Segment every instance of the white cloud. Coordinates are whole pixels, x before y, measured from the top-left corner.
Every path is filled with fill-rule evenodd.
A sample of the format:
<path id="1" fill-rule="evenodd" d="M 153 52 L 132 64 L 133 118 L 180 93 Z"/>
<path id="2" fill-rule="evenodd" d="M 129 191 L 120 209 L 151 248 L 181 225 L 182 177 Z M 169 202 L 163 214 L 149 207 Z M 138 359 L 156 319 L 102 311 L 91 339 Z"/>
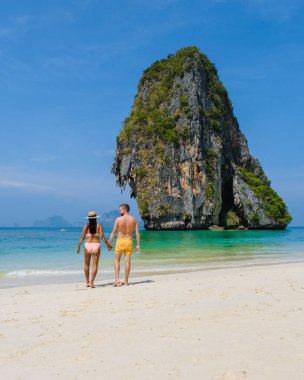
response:
<path id="1" fill-rule="evenodd" d="M 43 185 L 25 182 L 18 180 L 5 179 L 1 179 L 0 182 L 0 188 L 20 189 L 21 190 L 31 192 L 42 192 L 51 191 L 52 189 L 51 187 Z"/>
<path id="2" fill-rule="evenodd" d="M 54 161 L 58 159 L 59 157 L 55 155 L 47 154 L 39 156 L 35 156 L 31 158 L 30 157 L 30 161 L 35 162 L 43 162 Z"/>
<path id="3" fill-rule="evenodd" d="M 31 194 L 43 193 L 57 197 L 79 200 L 87 198 L 87 194 L 91 194 L 95 193 L 101 196 L 107 196 L 115 191 L 116 186 L 114 176 L 110 178 L 109 177 L 97 176 L 92 179 L 92 175 L 91 171 L 84 172 L 80 169 L 79 171 L 75 170 L 64 173 L 60 172 L 43 170 L 27 166 L 0 166 L 0 189 L 8 191 L 12 190 L 22 192 L 33 193 Z"/>

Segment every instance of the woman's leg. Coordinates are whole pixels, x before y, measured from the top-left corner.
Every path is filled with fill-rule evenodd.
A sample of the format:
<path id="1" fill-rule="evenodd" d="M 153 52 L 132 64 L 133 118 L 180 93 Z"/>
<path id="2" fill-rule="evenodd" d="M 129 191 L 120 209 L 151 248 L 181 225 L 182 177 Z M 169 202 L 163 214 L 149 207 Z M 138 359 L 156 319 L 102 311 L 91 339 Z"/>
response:
<path id="1" fill-rule="evenodd" d="M 94 285 L 94 281 L 97 274 L 98 269 L 98 265 L 100 256 L 100 250 L 98 250 L 98 253 L 92 255 L 93 257 L 93 265 L 92 276 L 90 285 L 93 289 Z"/>
<path id="2" fill-rule="evenodd" d="M 91 254 L 88 252 L 87 251 L 85 247 L 84 252 L 84 271 L 86 279 L 86 283 L 88 287 L 89 285 L 89 272 L 90 264 Z"/>

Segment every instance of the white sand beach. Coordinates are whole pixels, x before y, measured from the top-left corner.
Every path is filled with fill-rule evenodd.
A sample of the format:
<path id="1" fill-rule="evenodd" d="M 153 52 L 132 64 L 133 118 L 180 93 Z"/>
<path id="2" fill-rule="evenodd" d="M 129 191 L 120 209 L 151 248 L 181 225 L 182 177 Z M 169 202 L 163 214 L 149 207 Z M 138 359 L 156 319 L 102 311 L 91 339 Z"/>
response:
<path id="1" fill-rule="evenodd" d="M 212 270 L 188 273 L 151 276 L 144 278 L 131 278 L 132 285 L 128 287 L 113 288 L 108 281 L 96 281 L 96 289 L 86 289 L 83 284 L 70 284 L 40 285 L 1 289 L 0 380 L 23 379 L 192 379 L 221 380 L 244 379 L 271 380 L 304 380 L 304 263 L 286 264 Z"/>

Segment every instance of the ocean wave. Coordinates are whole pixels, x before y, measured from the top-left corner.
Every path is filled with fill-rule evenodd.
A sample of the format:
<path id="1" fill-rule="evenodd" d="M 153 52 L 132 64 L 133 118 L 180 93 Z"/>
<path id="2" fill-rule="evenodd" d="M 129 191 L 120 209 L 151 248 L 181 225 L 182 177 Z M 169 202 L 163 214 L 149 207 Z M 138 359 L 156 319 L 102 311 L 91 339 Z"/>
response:
<path id="1" fill-rule="evenodd" d="M 53 276 L 72 275 L 76 275 L 83 274 L 83 271 L 77 270 L 38 270 L 28 269 L 24 269 L 22 270 L 18 270 L 9 272 L 4 275 L 7 277 L 15 277 L 36 276 Z"/>

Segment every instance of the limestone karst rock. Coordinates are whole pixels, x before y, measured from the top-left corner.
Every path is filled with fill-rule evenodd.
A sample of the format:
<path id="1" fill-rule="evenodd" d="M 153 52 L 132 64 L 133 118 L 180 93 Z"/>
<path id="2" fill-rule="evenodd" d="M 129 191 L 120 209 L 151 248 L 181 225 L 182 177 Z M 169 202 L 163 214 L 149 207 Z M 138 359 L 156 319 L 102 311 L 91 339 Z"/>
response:
<path id="1" fill-rule="evenodd" d="M 250 154 L 245 136 L 241 132 L 225 87 L 219 80 L 215 66 L 195 47 L 188 47 L 180 50 L 175 54 L 156 62 L 143 73 L 131 112 L 124 122 L 123 127 L 117 139 L 116 155 L 112 170 L 116 177 L 118 185 L 123 188 L 128 184 L 131 189 L 131 196 L 137 199 L 140 214 L 147 229 L 205 229 L 214 224 L 228 228 L 236 228 L 241 225 L 251 229 L 284 229 L 291 219 L 285 204 L 272 188 L 258 160 Z"/>

